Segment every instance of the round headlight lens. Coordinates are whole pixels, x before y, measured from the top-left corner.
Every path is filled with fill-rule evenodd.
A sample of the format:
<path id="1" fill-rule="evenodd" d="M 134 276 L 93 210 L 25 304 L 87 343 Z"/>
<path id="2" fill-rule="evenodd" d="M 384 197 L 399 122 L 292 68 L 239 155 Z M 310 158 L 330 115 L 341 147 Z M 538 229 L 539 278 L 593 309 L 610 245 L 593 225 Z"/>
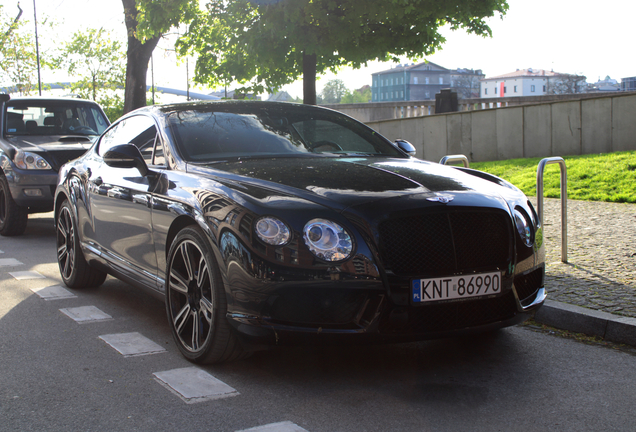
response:
<path id="1" fill-rule="evenodd" d="M 256 223 L 255 229 L 259 238 L 267 244 L 279 246 L 286 244 L 289 240 L 291 236 L 290 231 L 286 225 L 279 219 L 272 217 L 261 217 Z"/>
<path id="2" fill-rule="evenodd" d="M 532 224 L 530 223 L 530 219 L 524 211 L 515 208 L 514 213 L 515 222 L 517 230 L 521 238 L 525 245 L 529 247 L 532 246 L 534 240 L 533 238 L 534 234 Z"/>
<path id="3" fill-rule="evenodd" d="M 341 261 L 350 257 L 353 249 L 353 243 L 351 237 L 345 229 L 335 222 L 323 219 L 313 219 L 305 225 L 303 238 L 305 243 L 311 252 L 318 258 L 328 261 Z"/>

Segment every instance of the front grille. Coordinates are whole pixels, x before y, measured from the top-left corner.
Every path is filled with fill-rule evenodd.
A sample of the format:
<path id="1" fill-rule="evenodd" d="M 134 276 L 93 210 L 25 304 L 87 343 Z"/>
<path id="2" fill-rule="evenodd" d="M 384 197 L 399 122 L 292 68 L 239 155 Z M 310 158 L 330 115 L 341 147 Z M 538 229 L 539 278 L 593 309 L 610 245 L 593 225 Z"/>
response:
<path id="1" fill-rule="evenodd" d="M 397 275 L 424 275 L 431 276 L 452 274 L 456 272 L 507 266 L 511 251 L 511 225 L 509 215 L 502 211 L 469 210 L 440 213 L 427 213 L 387 220 L 379 225 L 381 255 L 386 268 L 393 271 Z"/>
<path id="2" fill-rule="evenodd" d="M 537 292 L 539 288 L 543 287 L 544 283 L 544 268 L 542 267 L 523 275 L 517 276 L 514 280 L 514 285 L 516 289 L 519 300 L 522 301 L 530 297 Z"/>
<path id="3" fill-rule="evenodd" d="M 512 291 L 508 291 L 505 295 L 494 298 L 480 299 L 445 303 L 441 304 L 437 303 L 419 307 L 407 308 L 408 318 L 401 322 L 397 320 L 391 320 L 390 314 L 385 314 L 380 324 L 380 333 L 388 333 L 413 334 L 452 330 L 456 330 L 493 323 L 513 318 L 517 313 L 517 307 Z"/>
<path id="4" fill-rule="evenodd" d="M 274 322 L 318 326 L 340 325 L 352 323 L 367 299 L 367 295 L 354 290 L 296 289 L 282 293 L 274 302 L 269 312 L 270 319 Z"/>
<path id="5" fill-rule="evenodd" d="M 87 151 L 82 149 L 78 149 L 76 150 L 69 150 L 55 151 L 49 153 L 55 161 L 56 169 L 60 167 L 64 164 L 83 155 Z"/>

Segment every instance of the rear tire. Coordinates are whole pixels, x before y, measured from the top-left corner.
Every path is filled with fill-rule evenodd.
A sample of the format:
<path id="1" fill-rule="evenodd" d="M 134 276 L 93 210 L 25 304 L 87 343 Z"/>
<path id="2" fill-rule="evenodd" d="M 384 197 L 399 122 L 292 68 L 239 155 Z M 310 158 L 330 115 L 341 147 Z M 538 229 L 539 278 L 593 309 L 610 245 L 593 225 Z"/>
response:
<path id="1" fill-rule="evenodd" d="M 226 294 L 213 251 L 203 231 L 195 226 L 184 228 L 176 237 L 169 251 L 166 282 L 166 311 L 173 336 L 182 354 L 190 361 L 201 364 L 217 363 L 245 358 L 248 353 L 244 352 L 226 317 L 227 309 Z"/>
<path id="2" fill-rule="evenodd" d="M 10 189 L 6 177 L 2 174 L 0 174 L 0 235 L 5 236 L 15 236 L 22 235 L 26 228 L 28 220 L 28 208 L 17 205 L 11 195 Z"/>
<path id="3" fill-rule="evenodd" d="M 76 288 L 96 287 L 102 284 L 106 278 L 107 274 L 90 266 L 86 261 L 80 246 L 78 233 L 76 223 L 70 203 L 66 199 L 63 203 L 57 215 L 56 225 L 57 229 L 56 235 L 57 253 L 57 258 L 61 276 L 64 282 L 68 287 L 78 289 Z"/>

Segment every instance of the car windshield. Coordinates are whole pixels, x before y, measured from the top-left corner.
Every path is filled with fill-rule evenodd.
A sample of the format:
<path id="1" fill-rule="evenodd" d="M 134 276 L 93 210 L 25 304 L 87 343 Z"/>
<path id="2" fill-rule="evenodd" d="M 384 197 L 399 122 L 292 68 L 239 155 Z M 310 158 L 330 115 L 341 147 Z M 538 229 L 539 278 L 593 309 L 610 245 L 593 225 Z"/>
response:
<path id="1" fill-rule="evenodd" d="M 318 154 L 405 157 L 391 143 L 364 125 L 348 117 L 333 111 L 290 104 L 284 107 L 265 102 L 261 104 L 247 105 L 226 103 L 196 106 L 189 106 L 185 109 L 179 109 L 168 113 L 168 123 L 182 155 L 187 161 L 203 163 L 221 159 L 252 157 L 297 156 L 309 156 Z"/>
<path id="2" fill-rule="evenodd" d="M 5 122 L 5 135 L 37 135 L 41 136 L 62 135 L 99 135 L 108 127 L 109 122 L 102 112 L 94 104 L 70 100 L 66 101 L 11 101 L 7 103 Z"/>

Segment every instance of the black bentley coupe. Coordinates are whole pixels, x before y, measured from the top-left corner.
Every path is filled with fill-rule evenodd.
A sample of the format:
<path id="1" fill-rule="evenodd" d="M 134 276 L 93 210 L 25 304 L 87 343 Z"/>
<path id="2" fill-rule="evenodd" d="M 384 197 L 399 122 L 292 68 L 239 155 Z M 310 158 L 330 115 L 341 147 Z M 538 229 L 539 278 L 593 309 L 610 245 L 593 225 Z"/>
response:
<path id="1" fill-rule="evenodd" d="M 247 101 L 226 101 L 155 106 L 135 110 L 114 123 L 83 156 L 61 167 L 55 198 L 58 262 L 63 281 L 72 289 L 100 285 L 108 274 L 163 296 L 174 339 L 185 357 L 200 364 L 238 359 L 257 349 L 278 344 L 311 342 L 346 343 L 411 341 L 493 330 L 521 322 L 544 302 L 544 252 L 541 224 L 527 197 L 509 182 L 482 172 L 423 161 L 412 157 L 415 148 L 403 140 L 393 143 L 360 122 L 330 109 L 286 103 Z"/>

